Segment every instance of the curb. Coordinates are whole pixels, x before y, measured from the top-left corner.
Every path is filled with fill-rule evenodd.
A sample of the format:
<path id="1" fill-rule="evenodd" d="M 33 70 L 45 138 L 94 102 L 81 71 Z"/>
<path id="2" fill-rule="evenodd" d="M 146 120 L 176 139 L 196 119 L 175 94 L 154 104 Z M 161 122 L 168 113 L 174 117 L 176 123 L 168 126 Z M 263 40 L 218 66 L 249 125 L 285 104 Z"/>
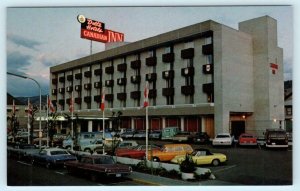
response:
<path id="1" fill-rule="evenodd" d="M 152 182 L 139 179 L 131 178 L 133 181 L 148 185 L 153 186 L 161 186 L 161 184 Z"/>

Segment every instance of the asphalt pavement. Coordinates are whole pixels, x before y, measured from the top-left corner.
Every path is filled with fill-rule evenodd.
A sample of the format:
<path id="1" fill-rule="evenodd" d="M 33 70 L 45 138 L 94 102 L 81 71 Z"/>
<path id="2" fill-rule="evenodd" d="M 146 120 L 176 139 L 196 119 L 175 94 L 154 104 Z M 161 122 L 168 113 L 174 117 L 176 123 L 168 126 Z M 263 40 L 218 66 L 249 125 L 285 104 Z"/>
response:
<path id="1" fill-rule="evenodd" d="M 149 174 L 137 172 L 132 172 L 131 175 L 130 175 L 127 177 L 133 180 L 133 181 L 142 183 L 143 185 L 156 186 L 189 186 L 206 185 L 210 185 L 214 186 L 219 185 L 237 185 L 232 183 L 218 180 L 208 180 L 194 181 L 196 180 L 188 181 L 180 180 L 163 177 Z"/>

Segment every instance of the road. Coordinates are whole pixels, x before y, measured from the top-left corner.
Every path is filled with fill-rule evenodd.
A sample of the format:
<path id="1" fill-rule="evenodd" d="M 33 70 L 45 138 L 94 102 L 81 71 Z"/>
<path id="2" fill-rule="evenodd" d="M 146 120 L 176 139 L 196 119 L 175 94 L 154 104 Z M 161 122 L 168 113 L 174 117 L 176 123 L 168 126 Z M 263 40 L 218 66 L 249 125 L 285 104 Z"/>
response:
<path id="1" fill-rule="evenodd" d="M 7 164 L 7 185 L 10 186 L 123 186 L 128 185 L 133 186 L 138 185 L 142 185 L 141 183 L 135 182 L 127 178 L 122 178 L 117 180 L 115 179 L 109 179 L 101 180 L 94 182 L 83 177 L 70 175 L 65 169 L 48 169 L 44 167 L 40 166 L 36 166 L 25 162 L 12 159 L 8 159 Z"/>

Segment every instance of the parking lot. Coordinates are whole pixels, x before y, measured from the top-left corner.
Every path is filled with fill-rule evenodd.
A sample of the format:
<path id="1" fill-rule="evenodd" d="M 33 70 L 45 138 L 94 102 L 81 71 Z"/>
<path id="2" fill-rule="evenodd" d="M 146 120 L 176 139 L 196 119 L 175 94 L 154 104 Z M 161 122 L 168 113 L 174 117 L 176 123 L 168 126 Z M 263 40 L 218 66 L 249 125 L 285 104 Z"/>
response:
<path id="1" fill-rule="evenodd" d="M 226 155 L 228 159 L 227 163 L 223 165 L 217 167 L 209 166 L 204 166 L 205 168 L 209 168 L 216 177 L 216 179 L 228 182 L 239 185 L 289 185 L 293 183 L 293 177 L 292 150 L 290 147 L 288 150 L 276 149 L 266 149 L 263 147 L 241 147 L 237 146 L 227 147 L 213 147 L 210 144 L 206 145 L 192 144 L 193 149 L 201 148 L 205 148 L 209 149 L 212 153 L 222 153 Z M 172 143 L 165 141 L 150 141 L 150 144 L 155 144 L 162 145 L 168 143 Z M 141 145 L 144 141 L 140 140 L 139 142 Z"/>

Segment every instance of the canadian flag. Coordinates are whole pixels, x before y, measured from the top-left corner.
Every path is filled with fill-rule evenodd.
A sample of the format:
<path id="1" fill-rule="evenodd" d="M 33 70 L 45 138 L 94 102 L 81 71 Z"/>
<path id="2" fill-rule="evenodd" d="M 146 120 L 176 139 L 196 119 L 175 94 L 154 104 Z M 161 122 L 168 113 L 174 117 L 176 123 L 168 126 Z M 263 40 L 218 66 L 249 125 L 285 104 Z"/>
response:
<path id="1" fill-rule="evenodd" d="M 144 93 L 144 102 L 143 107 L 145 107 L 149 106 L 148 93 L 149 95 L 149 86 L 148 88 L 149 85 L 147 81 L 145 86 Z"/>
<path id="2" fill-rule="evenodd" d="M 32 105 L 30 102 L 29 98 L 28 100 L 28 110 L 27 114 L 28 112 L 28 117 L 32 117 L 33 110 Z"/>
<path id="3" fill-rule="evenodd" d="M 105 108 L 105 90 L 103 87 L 101 99 L 101 100 L 100 108 L 103 112 Z"/>
<path id="4" fill-rule="evenodd" d="M 54 105 L 53 104 L 51 100 L 50 99 L 49 97 L 48 99 L 48 107 L 51 113 L 54 113 L 55 111 Z"/>
<path id="5" fill-rule="evenodd" d="M 74 104 L 73 97 L 72 95 L 70 99 L 69 110 L 70 112 L 74 112 Z"/>

